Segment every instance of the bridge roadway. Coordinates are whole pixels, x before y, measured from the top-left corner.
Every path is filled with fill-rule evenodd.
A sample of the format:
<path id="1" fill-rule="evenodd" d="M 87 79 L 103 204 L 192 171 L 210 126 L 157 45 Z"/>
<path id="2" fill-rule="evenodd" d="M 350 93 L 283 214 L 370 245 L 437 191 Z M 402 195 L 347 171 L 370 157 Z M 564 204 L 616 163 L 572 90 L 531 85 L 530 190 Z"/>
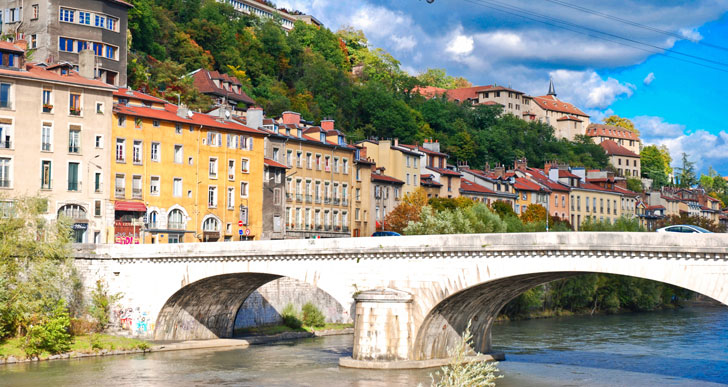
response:
<path id="1" fill-rule="evenodd" d="M 232 336 L 235 316 L 243 301 L 254 291 L 269 282 L 282 277 L 290 277 L 317 287 L 332 296 L 342 307 L 344 320 L 355 320 L 354 359 L 364 361 L 425 360 L 442 359 L 471 320 L 475 350 L 487 354 L 491 349 L 490 328 L 500 309 L 511 299 L 530 288 L 550 281 L 583 273 L 609 273 L 649 279 L 682 287 L 702 294 L 728 305 L 728 234 L 604 233 L 563 233 L 482 234 L 209 243 L 150 245 L 78 245 L 75 261 L 89 290 L 99 278 L 107 283 L 111 292 L 123 294 L 119 316 L 139 336 L 161 340 L 209 339 Z"/>

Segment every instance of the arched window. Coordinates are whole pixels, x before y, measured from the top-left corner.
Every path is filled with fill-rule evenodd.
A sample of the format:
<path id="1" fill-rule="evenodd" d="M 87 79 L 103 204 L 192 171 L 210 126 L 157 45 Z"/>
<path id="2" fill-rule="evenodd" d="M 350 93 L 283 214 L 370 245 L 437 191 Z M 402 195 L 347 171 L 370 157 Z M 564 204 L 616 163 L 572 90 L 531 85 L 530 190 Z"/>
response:
<path id="1" fill-rule="evenodd" d="M 65 216 L 71 219 L 86 219 L 86 211 L 84 207 L 79 205 L 73 204 L 68 204 L 70 205 L 65 205 L 61 207 L 58 211 L 58 216 Z"/>
<path id="2" fill-rule="evenodd" d="M 157 211 L 150 211 L 148 215 L 148 225 L 149 229 L 157 229 L 162 225 L 158 223 L 158 215 L 159 215 Z"/>
<path id="3" fill-rule="evenodd" d="M 184 216 L 183 212 L 179 209 L 175 209 L 170 211 L 168 217 L 168 228 L 175 230 L 181 230 L 185 229 L 185 223 Z"/>
<path id="4" fill-rule="evenodd" d="M 214 217 L 208 217 L 203 223 L 203 231 L 211 232 L 215 232 L 220 230 L 220 223 L 218 219 Z"/>

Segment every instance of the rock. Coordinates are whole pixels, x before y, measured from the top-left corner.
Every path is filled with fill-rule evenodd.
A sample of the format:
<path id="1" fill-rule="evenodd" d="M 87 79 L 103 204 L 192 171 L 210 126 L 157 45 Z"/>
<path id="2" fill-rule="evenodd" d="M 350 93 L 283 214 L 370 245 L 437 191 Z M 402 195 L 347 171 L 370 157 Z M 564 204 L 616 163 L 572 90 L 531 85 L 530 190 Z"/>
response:
<path id="1" fill-rule="evenodd" d="M 48 357 L 48 360 L 53 360 L 60 359 L 61 357 L 61 355 L 52 355 Z"/>
<path id="2" fill-rule="evenodd" d="M 17 362 L 17 360 L 14 356 L 10 356 L 6 359 L 6 363 L 8 364 L 12 364 Z"/>

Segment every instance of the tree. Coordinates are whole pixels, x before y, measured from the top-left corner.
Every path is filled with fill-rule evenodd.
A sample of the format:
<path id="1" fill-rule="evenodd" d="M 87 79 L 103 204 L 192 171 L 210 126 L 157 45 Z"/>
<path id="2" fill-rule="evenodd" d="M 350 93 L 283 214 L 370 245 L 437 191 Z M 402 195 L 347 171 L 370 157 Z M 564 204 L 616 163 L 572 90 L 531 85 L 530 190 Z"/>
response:
<path id="1" fill-rule="evenodd" d="M 631 191 L 640 193 L 644 191 L 641 180 L 638 178 L 627 178 L 627 189 Z"/>
<path id="2" fill-rule="evenodd" d="M 671 171 L 669 164 L 670 157 L 666 150 L 654 145 L 650 145 L 643 148 L 640 155 L 640 163 L 643 177 L 653 180 L 653 188 L 658 189 L 669 184 L 668 175 Z"/>
<path id="3" fill-rule="evenodd" d="M 605 124 L 610 125 L 617 126 L 632 132 L 639 134 L 639 132 L 634 126 L 631 120 L 616 115 L 612 115 L 603 120 Z"/>
<path id="4" fill-rule="evenodd" d="M 388 230 L 394 231 L 400 233 L 412 222 L 418 222 L 420 218 L 420 214 L 423 207 L 427 205 L 428 198 L 425 189 L 419 186 L 416 190 L 405 195 L 401 203 L 386 215 L 385 222 Z"/>
<path id="5" fill-rule="evenodd" d="M 679 175 L 679 186 L 684 188 L 688 188 L 693 186 L 698 183 L 695 172 L 694 167 L 694 162 L 691 162 L 688 158 L 688 154 L 684 152 L 682 154 L 682 166 L 681 171 Z"/>
<path id="6" fill-rule="evenodd" d="M 447 75 L 445 69 L 428 69 L 424 73 L 417 75 L 416 79 L 424 85 L 447 89 L 464 88 L 473 86 L 472 84 L 464 78 L 458 76 L 457 78 Z"/>
<path id="7" fill-rule="evenodd" d="M 726 225 L 717 224 L 713 223 L 710 219 L 699 216 L 691 216 L 685 213 L 681 213 L 680 215 L 672 215 L 658 221 L 656 225 L 656 228 L 666 227 L 672 225 L 678 225 L 682 224 L 689 225 L 693 225 L 704 228 L 710 231 L 718 233 L 726 233 Z"/>
<path id="8" fill-rule="evenodd" d="M 526 209 L 521 215 L 521 220 L 525 223 L 532 223 L 537 222 L 546 221 L 547 213 L 546 208 L 538 204 L 530 204 Z"/>

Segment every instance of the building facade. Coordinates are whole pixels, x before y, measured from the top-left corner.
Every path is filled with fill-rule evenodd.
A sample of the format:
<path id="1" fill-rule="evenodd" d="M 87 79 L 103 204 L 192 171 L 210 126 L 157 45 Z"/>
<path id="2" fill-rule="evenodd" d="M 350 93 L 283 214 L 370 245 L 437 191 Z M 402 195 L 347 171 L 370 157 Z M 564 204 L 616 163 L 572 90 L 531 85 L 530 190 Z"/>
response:
<path id="1" fill-rule="evenodd" d="M 25 64 L 23 49 L 8 42 L 0 42 L 0 55 L 4 63 L 0 71 L 0 193 L 8 200 L 23 196 L 39 196 L 48 200 L 47 217 L 50 221 L 64 216 L 71 220 L 74 241 L 80 243 L 103 243 L 106 239 L 106 229 L 109 213 L 108 187 L 110 154 L 112 93 L 116 89 L 100 81 L 87 79 L 67 67 L 57 67 L 51 70 L 32 64 Z"/>
<path id="2" fill-rule="evenodd" d="M 609 159 L 610 164 L 614 167 L 619 177 L 627 177 L 640 178 L 641 174 L 641 163 L 640 156 L 632 151 L 622 146 L 610 139 L 606 139 L 599 144 L 605 151 Z"/>
<path id="3" fill-rule="evenodd" d="M 374 169 L 371 174 L 371 185 L 372 185 L 370 202 L 373 207 L 373 211 L 371 220 L 375 225 L 376 231 L 383 231 L 387 228 L 386 217 L 394 208 L 398 206 L 402 198 L 402 191 L 404 182 L 390 176 L 384 175 L 380 169 Z"/>
<path id="4" fill-rule="evenodd" d="M 389 176 L 393 177 L 404 182 L 402 189 L 405 195 L 417 189 L 420 185 L 420 164 L 423 154 L 412 149 L 400 146 L 397 138 L 392 140 L 366 140 L 357 144 L 366 149 L 367 156 L 373 160 L 379 168 L 385 168 L 384 173 Z"/>
<path id="5" fill-rule="evenodd" d="M 132 5 L 122 0 L 103 0 L 95 1 L 73 0 L 46 0 L 35 3 L 26 3 L 21 0 L 1 0 L 0 8 L 4 9 L 2 21 L 2 35 L 9 35 L 15 40 L 25 40 L 29 48 L 34 50 L 32 61 L 50 64 L 69 62 L 79 71 L 79 53 L 87 48 L 93 51 L 95 60 L 92 70 L 95 78 L 112 85 L 125 86 L 127 79 L 127 14 Z"/>
<path id="6" fill-rule="evenodd" d="M 146 243 L 208 242 L 261 239 L 263 225 L 262 215 L 263 199 L 264 147 L 265 134 L 232 121 L 190 111 L 185 108 L 132 90 L 122 89 L 115 93 L 113 132 L 114 159 L 110 165 L 114 188 L 109 198 L 114 201 L 114 242 L 126 244 Z"/>
<path id="7" fill-rule="evenodd" d="M 586 135 L 592 138 L 596 144 L 599 144 L 606 140 L 610 140 L 638 155 L 641 153 L 641 141 L 638 133 L 620 127 L 609 125 L 592 123 L 587 128 Z"/>

